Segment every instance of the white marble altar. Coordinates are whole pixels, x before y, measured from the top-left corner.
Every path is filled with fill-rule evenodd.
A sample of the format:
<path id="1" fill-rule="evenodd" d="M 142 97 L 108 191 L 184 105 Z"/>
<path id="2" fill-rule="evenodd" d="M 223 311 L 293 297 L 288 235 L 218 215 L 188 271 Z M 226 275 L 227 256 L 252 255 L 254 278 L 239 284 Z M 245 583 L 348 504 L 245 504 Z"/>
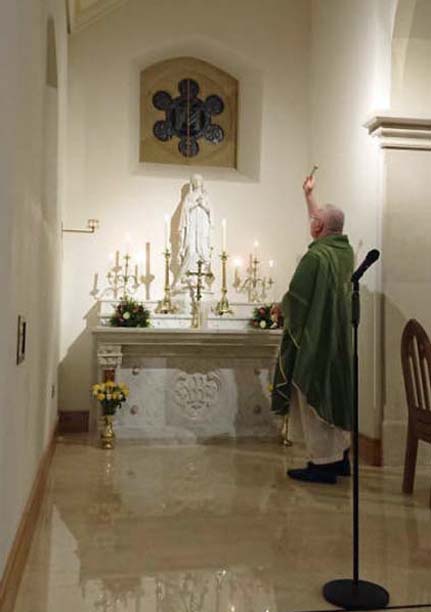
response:
<path id="1" fill-rule="evenodd" d="M 115 378 L 129 386 L 130 392 L 127 404 L 119 412 L 115 426 L 118 437 L 167 442 L 191 442 L 216 439 L 221 437 L 238 438 L 277 438 L 281 427 L 279 421 L 270 411 L 269 385 L 281 335 L 279 330 L 267 331 L 244 329 L 219 329 L 209 328 L 200 330 L 173 328 L 126 329 L 98 326 L 93 331 L 100 377 L 115 372 Z M 166 323 L 189 323 L 185 315 L 180 319 L 163 315 Z M 214 316 L 213 324 L 221 323 Z"/>
<path id="2" fill-rule="evenodd" d="M 202 318 L 202 329 L 247 330 L 249 327 L 249 322 L 253 309 L 257 304 L 241 302 L 230 302 L 233 310 L 233 315 L 228 314 L 221 316 L 214 314 L 213 309 L 217 303 L 214 298 L 210 301 L 203 301 L 201 304 Z M 190 311 L 184 303 L 176 301 L 176 305 L 180 310 L 173 314 L 162 314 L 158 312 L 159 301 L 145 301 L 144 305 L 151 313 L 151 327 L 155 329 L 191 329 L 192 318 Z M 105 299 L 98 302 L 99 311 L 98 316 L 100 326 L 105 326 L 109 325 L 109 319 L 113 312 L 117 301 Z"/>

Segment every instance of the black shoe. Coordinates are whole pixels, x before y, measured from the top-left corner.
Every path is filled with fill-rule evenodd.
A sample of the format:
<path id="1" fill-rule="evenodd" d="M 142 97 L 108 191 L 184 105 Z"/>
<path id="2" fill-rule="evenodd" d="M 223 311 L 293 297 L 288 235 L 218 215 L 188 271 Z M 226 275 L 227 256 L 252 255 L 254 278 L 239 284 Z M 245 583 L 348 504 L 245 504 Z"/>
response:
<path id="1" fill-rule="evenodd" d="M 343 459 L 337 462 L 335 462 L 336 470 L 336 474 L 340 476 L 350 476 L 351 474 L 351 470 L 349 456 L 349 449 L 348 449 L 344 451 Z"/>
<path id="2" fill-rule="evenodd" d="M 336 484 L 337 480 L 336 472 L 320 468 L 320 466 L 308 464 L 306 468 L 296 469 L 291 469 L 287 471 L 287 475 L 291 478 L 297 480 L 308 482 L 326 484 Z"/>
<path id="3" fill-rule="evenodd" d="M 350 464 L 349 457 L 349 449 L 344 451 L 342 460 L 335 462 L 323 464 L 316 464 L 309 462 L 307 467 L 314 468 L 318 468 L 326 471 L 333 472 L 337 476 L 350 476 L 351 474 Z"/>

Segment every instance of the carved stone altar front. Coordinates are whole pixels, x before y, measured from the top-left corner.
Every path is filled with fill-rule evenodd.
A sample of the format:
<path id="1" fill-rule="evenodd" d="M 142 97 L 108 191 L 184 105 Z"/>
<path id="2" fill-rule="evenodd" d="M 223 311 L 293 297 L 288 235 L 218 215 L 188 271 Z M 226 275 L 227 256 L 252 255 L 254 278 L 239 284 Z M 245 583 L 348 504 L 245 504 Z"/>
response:
<path id="1" fill-rule="evenodd" d="M 126 329 L 99 327 L 94 330 L 98 367 L 103 372 L 115 370 L 116 379 L 127 384 L 130 389 L 129 400 L 119 413 L 115 426 L 118 437 L 155 441 L 190 442 L 201 440 L 214 440 L 221 437 L 238 438 L 277 438 L 280 430 L 280 422 L 270 411 L 269 385 L 280 340 L 280 331 L 227 330 L 217 329 L 196 330 L 184 329 Z"/>

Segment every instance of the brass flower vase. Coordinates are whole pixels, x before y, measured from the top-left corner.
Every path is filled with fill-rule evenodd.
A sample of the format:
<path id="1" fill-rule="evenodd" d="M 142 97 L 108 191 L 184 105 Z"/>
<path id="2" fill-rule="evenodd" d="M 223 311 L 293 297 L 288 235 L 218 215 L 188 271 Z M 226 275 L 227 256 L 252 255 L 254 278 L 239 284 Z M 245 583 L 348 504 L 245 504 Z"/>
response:
<path id="1" fill-rule="evenodd" d="M 101 438 L 101 445 L 103 449 L 113 449 L 115 445 L 115 438 L 116 438 L 112 422 L 113 415 L 106 414 L 103 416 L 104 422 L 104 426 L 100 436 Z"/>

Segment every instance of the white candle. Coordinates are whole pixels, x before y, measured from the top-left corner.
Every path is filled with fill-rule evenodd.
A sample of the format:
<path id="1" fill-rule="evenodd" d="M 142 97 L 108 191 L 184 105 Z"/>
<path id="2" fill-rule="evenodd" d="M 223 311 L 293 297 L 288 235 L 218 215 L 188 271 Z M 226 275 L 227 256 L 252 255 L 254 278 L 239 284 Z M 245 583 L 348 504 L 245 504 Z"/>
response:
<path id="1" fill-rule="evenodd" d="M 222 219 L 222 252 L 225 253 L 226 251 L 226 219 Z"/>
<path id="2" fill-rule="evenodd" d="M 234 284 L 235 286 L 239 285 L 240 281 L 240 276 L 239 272 L 240 268 L 242 265 L 242 260 L 238 258 L 237 257 L 234 261 Z"/>
<path id="3" fill-rule="evenodd" d="M 145 268 L 145 274 L 148 278 L 150 274 L 150 266 L 151 268 L 150 259 L 150 255 L 151 253 L 150 248 L 150 244 L 148 241 L 146 244 L 146 249 Z"/>
<path id="4" fill-rule="evenodd" d="M 269 260 L 269 262 L 268 262 L 270 270 L 272 270 L 272 269 L 274 266 L 274 260 Z"/>
<path id="5" fill-rule="evenodd" d="M 115 266 L 118 267 L 119 267 L 119 263 L 120 255 L 118 249 L 115 253 Z"/>
<path id="6" fill-rule="evenodd" d="M 253 245 L 254 249 L 254 258 L 258 259 L 257 258 L 257 251 L 259 246 L 259 242 L 257 241 L 255 241 Z"/>
<path id="7" fill-rule="evenodd" d="M 165 222 L 164 229 L 164 245 L 165 251 L 169 250 L 169 215 L 165 214 L 164 218 Z"/>

